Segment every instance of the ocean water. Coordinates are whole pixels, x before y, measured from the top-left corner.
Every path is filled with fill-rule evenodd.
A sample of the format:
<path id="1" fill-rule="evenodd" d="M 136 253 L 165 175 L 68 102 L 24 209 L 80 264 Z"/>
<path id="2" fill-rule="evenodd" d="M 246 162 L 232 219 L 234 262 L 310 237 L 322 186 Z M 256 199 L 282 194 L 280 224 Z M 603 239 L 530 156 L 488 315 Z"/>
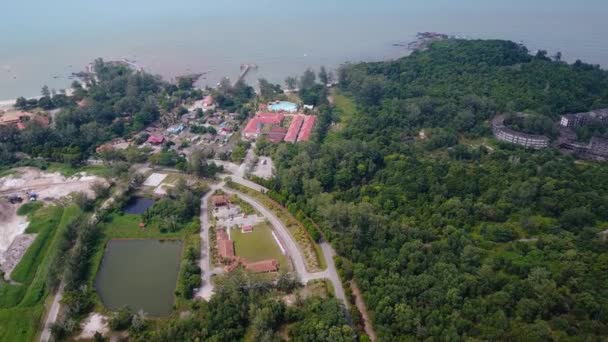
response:
<path id="1" fill-rule="evenodd" d="M 260 76 L 281 84 L 286 76 L 299 74 L 308 67 L 317 68 L 323 65 L 334 69 L 342 63 L 396 58 L 409 52 L 392 44 L 412 41 L 418 31 L 434 31 L 472 38 L 496 38 L 525 43 L 531 50 L 544 49 L 552 54 L 560 50 L 567 61 L 581 60 L 608 68 L 608 21 L 608 1 L 604 0 L 424 0 L 215 0 L 59 0 L 51 2 L 44 0 L 3 0 L 0 9 L 0 99 L 39 95 L 42 86 L 47 85 L 53 89 L 63 89 L 71 83 L 67 76 L 84 68 L 87 63 L 98 57 L 108 60 L 127 58 L 134 60 L 147 71 L 159 74 L 168 79 L 184 73 L 207 72 L 200 85 L 214 85 L 223 77 L 237 78 L 241 63 L 255 63 L 260 68 L 247 77 L 251 84 Z"/>

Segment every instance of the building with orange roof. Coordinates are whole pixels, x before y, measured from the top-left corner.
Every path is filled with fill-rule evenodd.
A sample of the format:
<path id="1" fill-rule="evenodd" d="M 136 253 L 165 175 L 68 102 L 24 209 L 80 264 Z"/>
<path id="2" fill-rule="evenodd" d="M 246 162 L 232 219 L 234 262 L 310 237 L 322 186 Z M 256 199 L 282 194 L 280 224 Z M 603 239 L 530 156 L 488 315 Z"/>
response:
<path id="1" fill-rule="evenodd" d="M 304 121 L 304 115 L 299 114 L 294 116 L 286 134 L 284 141 L 292 143 L 295 143 L 301 128 Z"/>
<path id="2" fill-rule="evenodd" d="M 274 259 L 267 259 L 269 260 L 264 260 L 257 262 L 249 263 L 245 264 L 245 269 L 250 272 L 257 273 L 262 273 L 277 272 L 279 269 L 279 263 Z"/>

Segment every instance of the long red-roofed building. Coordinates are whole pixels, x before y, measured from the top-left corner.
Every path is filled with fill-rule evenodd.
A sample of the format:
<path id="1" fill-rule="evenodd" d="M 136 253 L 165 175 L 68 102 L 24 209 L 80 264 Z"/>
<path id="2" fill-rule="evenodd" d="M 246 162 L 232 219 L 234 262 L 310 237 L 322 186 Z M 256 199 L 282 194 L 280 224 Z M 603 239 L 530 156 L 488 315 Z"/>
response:
<path id="1" fill-rule="evenodd" d="M 298 142 L 303 141 L 308 141 L 312 132 L 317 117 L 315 115 L 305 116 L 303 124 L 297 139 Z"/>
<path id="2" fill-rule="evenodd" d="M 304 115 L 299 114 L 294 116 L 290 125 L 287 133 L 285 137 L 284 141 L 293 143 L 296 142 L 296 141 L 304 120 Z"/>
<path id="3" fill-rule="evenodd" d="M 250 272 L 257 273 L 263 273 L 274 272 L 278 271 L 279 267 L 279 263 L 274 259 L 270 259 L 266 260 L 263 260 L 258 262 L 248 263 L 245 265 L 245 269 Z"/>

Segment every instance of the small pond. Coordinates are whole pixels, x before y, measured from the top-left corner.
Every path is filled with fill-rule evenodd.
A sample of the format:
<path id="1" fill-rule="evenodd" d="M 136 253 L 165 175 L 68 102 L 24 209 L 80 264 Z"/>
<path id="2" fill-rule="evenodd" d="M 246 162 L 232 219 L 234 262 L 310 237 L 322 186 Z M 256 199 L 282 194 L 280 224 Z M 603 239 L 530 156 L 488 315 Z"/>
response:
<path id="1" fill-rule="evenodd" d="M 127 203 L 125 207 L 123 208 L 123 212 L 129 214 L 142 214 L 148 209 L 153 206 L 155 202 L 153 199 L 142 197 L 132 197 Z"/>
<path id="2" fill-rule="evenodd" d="M 117 310 L 124 306 L 128 306 L 136 311 L 141 309 L 148 315 L 155 317 L 165 316 L 171 313 L 174 300 L 174 292 L 176 287 L 181 258 L 182 242 L 178 240 L 159 240 L 148 239 L 144 240 L 112 240 L 108 242 L 102 263 L 98 272 L 95 287 L 104 305 L 111 310 Z"/>

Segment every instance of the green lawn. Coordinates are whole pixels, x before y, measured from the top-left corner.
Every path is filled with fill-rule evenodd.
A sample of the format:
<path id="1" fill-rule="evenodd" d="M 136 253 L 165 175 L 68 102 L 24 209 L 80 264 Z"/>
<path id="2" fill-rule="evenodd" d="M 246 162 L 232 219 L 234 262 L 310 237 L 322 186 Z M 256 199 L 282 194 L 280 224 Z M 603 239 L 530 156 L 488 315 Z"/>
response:
<path id="1" fill-rule="evenodd" d="M 68 164 L 58 163 L 50 163 L 47 170 L 51 172 L 57 172 L 61 173 L 64 177 L 70 177 L 78 173 L 83 172 L 93 175 L 104 177 L 108 176 L 110 174 L 110 170 L 108 167 L 101 165 L 87 165 L 76 167 L 74 167 Z"/>
<path id="2" fill-rule="evenodd" d="M 231 239 L 235 241 L 235 251 L 236 255 L 245 258 L 250 262 L 254 262 L 274 258 L 279 262 L 281 270 L 288 270 L 288 263 L 286 257 L 282 254 L 280 249 L 272 235 L 270 227 L 268 223 L 263 223 L 255 226 L 253 232 L 249 233 L 241 233 L 241 230 L 233 229 L 230 231 Z"/>
<path id="3" fill-rule="evenodd" d="M 31 223 L 27 230 L 28 233 L 38 233 L 37 237 L 13 272 L 12 279 L 21 282 L 21 285 L 10 285 L 4 284 L 0 285 L 0 341 L 32 341 L 38 332 L 41 318 L 44 311 L 44 302 L 49 293 L 46 283 L 52 262 L 57 255 L 59 237 L 71 221 L 80 215 L 81 211 L 77 206 L 70 206 L 65 208 L 57 206 L 51 206 L 40 209 L 30 216 Z"/>

